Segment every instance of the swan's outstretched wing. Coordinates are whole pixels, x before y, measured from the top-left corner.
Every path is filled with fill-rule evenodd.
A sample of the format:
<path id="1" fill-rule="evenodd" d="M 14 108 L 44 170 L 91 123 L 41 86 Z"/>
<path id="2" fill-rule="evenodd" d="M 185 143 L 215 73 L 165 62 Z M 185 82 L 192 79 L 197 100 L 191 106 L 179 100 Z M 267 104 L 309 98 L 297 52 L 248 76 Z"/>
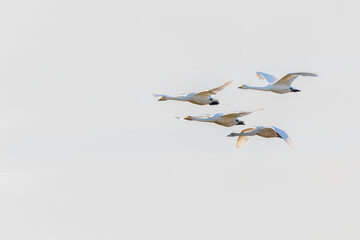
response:
<path id="1" fill-rule="evenodd" d="M 238 148 L 242 147 L 249 138 L 249 136 L 239 136 L 237 140 L 237 142 L 236 147 Z"/>
<path id="2" fill-rule="evenodd" d="M 273 129 L 280 135 L 283 140 L 285 140 L 288 145 L 294 150 L 294 146 L 293 142 L 289 136 L 282 130 L 276 127 L 272 126 Z"/>
<path id="3" fill-rule="evenodd" d="M 290 86 L 298 76 L 312 76 L 316 77 L 319 75 L 312 73 L 300 72 L 298 73 L 290 73 L 286 75 L 276 82 L 273 84 L 282 85 Z"/>
<path id="4" fill-rule="evenodd" d="M 264 80 L 264 79 L 270 84 L 271 84 L 277 81 L 278 79 L 274 76 L 266 73 L 260 72 L 256 72 L 256 73 L 259 78 L 259 79 Z"/>
<path id="5" fill-rule="evenodd" d="M 217 93 L 222 90 L 226 87 L 230 85 L 232 82 L 232 80 L 231 80 L 216 88 L 205 91 L 202 91 L 195 94 L 197 95 L 210 96 Z"/>
<path id="6" fill-rule="evenodd" d="M 250 111 L 243 111 L 236 113 L 232 113 L 223 115 L 222 118 L 225 118 L 234 119 L 248 115 L 256 111 L 259 111 L 265 109 L 263 108 L 259 109 L 258 109 Z"/>
<path id="7" fill-rule="evenodd" d="M 231 81 L 229 81 L 218 87 L 210 90 L 208 91 L 212 93 L 210 94 L 215 94 L 222 90 L 226 87 L 230 85 L 232 83 L 232 79 Z"/>
<path id="8" fill-rule="evenodd" d="M 237 144 L 236 147 L 238 148 L 242 147 L 249 138 L 249 136 L 239 136 L 237 140 Z M 251 127 L 251 128 L 244 129 L 240 134 L 245 133 L 249 133 L 255 130 L 255 127 Z"/>

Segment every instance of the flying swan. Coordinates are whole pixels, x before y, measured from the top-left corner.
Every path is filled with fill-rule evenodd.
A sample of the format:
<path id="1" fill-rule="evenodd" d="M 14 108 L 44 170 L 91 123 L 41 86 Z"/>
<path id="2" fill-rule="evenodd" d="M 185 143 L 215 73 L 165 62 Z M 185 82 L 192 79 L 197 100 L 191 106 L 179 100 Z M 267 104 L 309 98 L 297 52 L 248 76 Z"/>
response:
<path id="1" fill-rule="evenodd" d="M 192 92 L 186 95 L 175 96 L 171 96 L 160 94 L 153 94 L 153 96 L 161 98 L 157 101 L 175 100 L 180 101 L 187 101 L 194 104 L 201 105 L 208 105 L 206 104 L 213 105 L 218 105 L 219 101 L 218 100 L 213 98 L 212 95 L 213 95 L 224 89 L 225 87 L 229 86 L 232 82 L 233 81 L 229 81 L 224 84 L 216 88 L 205 91 L 197 92 Z"/>
<path id="2" fill-rule="evenodd" d="M 266 73 L 258 72 L 257 71 L 257 75 L 260 79 L 264 79 L 269 83 L 267 86 L 261 87 L 256 87 L 245 85 L 240 86 L 239 88 L 244 89 L 249 89 L 265 91 L 270 91 L 276 93 L 282 94 L 292 92 L 300 92 L 300 90 L 298 89 L 293 88 L 291 85 L 298 76 L 312 76 L 316 77 L 319 75 L 312 73 L 301 72 L 295 73 L 290 73 L 286 75 L 279 80 L 274 76 Z"/>
<path id="3" fill-rule="evenodd" d="M 236 125 L 245 125 L 245 123 L 237 118 L 242 117 L 248 115 L 256 111 L 262 110 L 265 108 L 263 108 L 251 111 L 244 111 L 233 113 L 226 114 L 220 113 L 218 113 L 212 116 L 188 116 L 183 119 L 185 120 L 194 121 L 207 122 L 211 122 L 222 126 L 229 127 Z"/>
<path id="4" fill-rule="evenodd" d="M 257 135 L 266 138 L 277 138 L 275 137 L 281 138 L 286 141 L 289 146 L 294 150 L 294 145 L 292 141 L 286 133 L 282 130 L 278 128 L 273 126 L 272 127 L 256 126 L 258 127 L 253 127 L 245 129 L 239 133 L 231 133 L 227 136 L 230 137 L 239 136 L 237 140 L 237 145 L 235 145 L 239 148 L 244 145 L 244 144 L 248 139 L 250 136 L 254 136 Z"/>

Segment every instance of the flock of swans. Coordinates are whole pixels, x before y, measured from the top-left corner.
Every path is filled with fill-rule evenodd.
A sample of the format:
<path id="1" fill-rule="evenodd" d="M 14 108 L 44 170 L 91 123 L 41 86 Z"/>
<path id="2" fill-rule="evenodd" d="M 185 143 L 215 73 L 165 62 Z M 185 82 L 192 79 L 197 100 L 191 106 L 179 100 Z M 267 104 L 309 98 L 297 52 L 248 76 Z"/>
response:
<path id="1" fill-rule="evenodd" d="M 310 76 L 317 77 L 317 74 L 304 72 L 290 73 L 279 79 L 272 75 L 261 72 L 257 72 L 257 76 L 262 80 L 266 80 L 269 84 L 264 87 L 258 87 L 243 85 L 238 88 L 243 89 L 250 89 L 264 91 L 269 91 L 280 94 L 283 94 L 291 92 L 300 92 L 300 90 L 296 89 L 291 86 L 295 79 L 299 76 Z M 260 126 L 256 126 L 254 127 L 247 128 L 238 133 L 230 133 L 227 137 L 238 137 L 236 146 L 239 148 L 243 146 L 250 136 L 258 136 L 266 138 L 281 138 L 294 150 L 294 145 L 292 141 L 285 131 L 273 126 L 268 127 Z M 165 101 L 169 100 L 184 101 L 199 105 L 219 105 L 219 100 L 213 98 L 214 95 L 232 83 L 232 81 L 229 81 L 224 84 L 216 88 L 204 91 L 196 92 L 191 92 L 187 94 L 176 96 L 170 96 L 162 94 L 152 94 L 156 97 L 160 97 L 157 101 Z M 184 118 L 178 118 L 180 119 L 192 121 L 209 122 L 217 124 L 222 126 L 229 127 L 236 125 L 246 125 L 239 118 L 250 114 L 256 111 L 262 110 L 263 108 L 251 111 L 244 111 L 226 114 L 218 113 L 214 115 L 200 116 L 188 116 Z"/>

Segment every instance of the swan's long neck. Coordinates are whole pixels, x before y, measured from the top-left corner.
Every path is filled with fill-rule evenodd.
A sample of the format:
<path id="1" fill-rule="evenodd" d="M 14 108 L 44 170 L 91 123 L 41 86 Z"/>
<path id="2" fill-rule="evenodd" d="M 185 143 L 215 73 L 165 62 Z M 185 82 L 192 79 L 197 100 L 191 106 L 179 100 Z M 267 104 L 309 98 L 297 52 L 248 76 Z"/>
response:
<path id="1" fill-rule="evenodd" d="M 169 100 L 185 101 L 189 100 L 184 96 L 173 96 L 175 97 L 171 96 L 166 96 L 166 99 Z"/>
<path id="2" fill-rule="evenodd" d="M 248 132 L 250 133 L 239 133 L 238 137 L 239 136 L 253 136 L 254 135 L 253 132 Z"/>
<path id="3" fill-rule="evenodd" d="M 211 118 L 207 118 L 195 117 L 191 116 L 191 120 L 199 121 L 204 122 L 212 122 L 212 119 Z"/>
<path id="4" fill-rule="evenodd" d="M 241 135 L 241 133 L 231 133 L 227 136 L 230 137 L 242 136 Z"/>
<path id="5" fill-rule="evenodd" d="M 243 89 L 249 89 L 256 90 L 265 91 L 269 91 L 269 87 L 268 86 L 262 87 L 247 86 L 244 86 Z"/>
<path id="6" fill-rule="evenodd" d="M 245 132 L 237 133 L 232 133 L 227 136 L 229 137 L 231 137 L 240 136 L 238 137 L 243 136 L 252 136 L 256 135 L 256 132 L 252 131 L 251 132 L 243 133 Z"/>
<path id="7" fill-rule="evenodd" d="M 244 133 L 232 133 L 229 135 L 234 136 L 251 136 L 254 134 Z"/>

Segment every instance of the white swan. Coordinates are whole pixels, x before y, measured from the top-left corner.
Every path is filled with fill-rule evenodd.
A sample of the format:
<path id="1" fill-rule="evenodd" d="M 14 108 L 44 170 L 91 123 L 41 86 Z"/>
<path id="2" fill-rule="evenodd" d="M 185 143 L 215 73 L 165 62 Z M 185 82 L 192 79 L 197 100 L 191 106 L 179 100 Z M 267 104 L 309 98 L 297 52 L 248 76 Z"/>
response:
<path id="1" fill-rule="evenodd" d="M 270 91 L 281 94 L 292 92 L 299 92 L 301 91 L 290 86 L 298 76 L 312 76 L 316 77 L 319 75 L 312 73 L 301 72 L 295 73 L 290 73 L 286 75 L 279 80 L 278 81 L 276 77 L 269 74 L 264 73 L 260 72 L 257 72 L 258 77 L 261 79 L 265 79 L 269 83 L 267 86 L 263 87 L 254 87 L 246 85 L 243 85 L 238 88 L 245 89 L 249 89 L 265 91 Z"/>
<path id="2" fill-rule="evenodd" d="M 152 94 L 156 97 L 161 97 L 158 101 L 174 100 L 181 101 L 187 101 L 194 104 L 200 105 L 204 105 L 208 104 L 211 105 L 215 105 L 220 104 L 218 100 L 213 98 L 212 95 L 213 95 L 222 90 L 226 87 L 230 85 L 233 81 L 229 81 L 224 84 L 216 88 L 205 91 L 197 92 L 192 92 L 186 95 L 175 96 L 171 96 L 160 94 Z"/>
<path id="3" fill-rule="evenodd" d="M 220 113 L 218 113 L 212 116 L 188 116 L 183 119 L 185 120 L 196 121 L 217 123 L 216 124 L 224 126 L 229 127 L 236 125 L 245 125 L 243 121 L 242 121 L 237 118 L 242 117 L 248 115 L 256 111 L 262 110 L 265 108 L 263 108 L 251 111 L 244 111 L 233 113 L 226 114 Z"/>
<path id="4" fill-rule="evenodd" d="M 294 149 L 294 145 L 292 141 L 286 133 L 282 130 L 273 126 L 272 127 L 256 126 L 258 127 L 253 127 L 245 129 L 239 133 L 231 133 L 227 136 L 230 137 L 239 136 L 237 140 L 237 147 L 239 148 L 244 145 L 244 143 L 248 140 L 249 136 L 253 136 L 257 135 L 266 138 L 272 138 L 276 137 L 281 138 L 286 141 L 289 146 L 293 149 Z"/>

